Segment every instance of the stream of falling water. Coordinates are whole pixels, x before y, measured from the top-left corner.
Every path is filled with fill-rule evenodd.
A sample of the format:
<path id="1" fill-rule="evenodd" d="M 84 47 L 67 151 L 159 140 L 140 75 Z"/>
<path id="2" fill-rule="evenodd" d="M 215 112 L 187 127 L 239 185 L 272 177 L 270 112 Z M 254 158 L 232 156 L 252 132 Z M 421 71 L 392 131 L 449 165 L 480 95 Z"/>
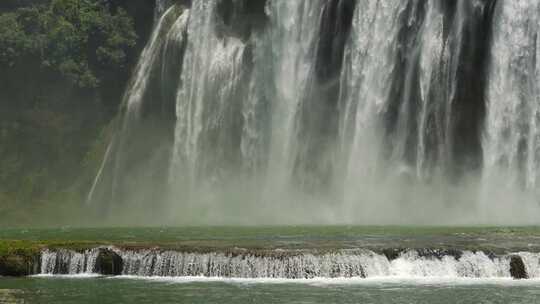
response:
<path id="1" fill-rule="evenodd" d="M 194 0 L 187 6 L 159 0 L 155 28 L 127 91 L 117 131 L 90 194 L 90 201 L 98 191 L 107 205 L 139 202 L 142 210 L 149 199 L 166 206 L 163 212 L 173 220 L 178 215 L 182 223 L 354 223 L 373 224 L 464 223 L 486 222 L 535 222 L 540 209 L 536 200 L 540 167 L 540 92 L 539 36 L 540 4 L 530 0 L 508 1 L 478 0 L 412 0 L 392 2 L 373 0 L 280 0 L 228 1 Z M 523 201 L 519 212 L 508 212 Z M 149 140 L 157 136 L 164 137 L 155 144 Z"/>
<path id="2" fill-rule="evenodd" d="M 235 137 L 238 133 L 237 124 L 234 116 L 240 104 L 242 95 L 238 92 L 243 71 L 242 66 L 244 62 L 245 43 L 234 37 L 219 39 L 215 30 L 216 1 L 196 1 L 193 5 L 188 32 L 189 39 L 184 60 L 184 69 L 181 80 L 182 86 L 178 91 L 176 109 L 177 118 L 173 162 L 173 170 L 187 176 L 190 181 L 195 182 L 202 178 L 210 179 L 214 176 L 225 174 L 226 166 L 236 164 L 237 148 Z"/>
<path id="3" fill-rule="evenodd" d="M 442 279 L 461 278 L 479 279 L 511 278 L 510 262 L 512 257 L 520 257 L 529 279 L 536 279 L 540 276 L 539 253 L 524 252 L 508 255 L 492 256 L 480 251 L 476 252 L 464 251 L 455 256 L 449 255 L 431 256 L 416 250 L 407 250 L 392 259 L 372 251 L 363 249 L 338 251 L 324 254 L 275 252 L 266 256 L 249 254 L 235 255 L 216 252 L 212 253 L 196 253 L 154 250 L 126 250 L 110 248 L 121 260 L 121 274 L 127 276 L 150 277 L 193 277 L 271 279 L 355 278 L 403 279 L 422 278 Z M 57 251 L 45 250 L 41 256 L 41 274 L 56 275 L 63 274 L 75 275 L 96 273 L 96 263 L 100 248 L 80 252 L 61 250 Z"/>
<path id="4" fill-rule="evenodd" d="M 490 83 L 488 89 L 488 109 L 484 134 L 484 193 L 482 209 L 485 217 L 496 217 L 491 207 L 515 214 L 520 217 L 537 218 L 539 187 L 538 180 L 540 172 L 540 45 L 540 3 L 536 1 L 519 1 L 502 1 L 498 7 L 497 14 L 498 21 L 494 28 L 494 38 L 491 53 Z M 519 202 L 519 210 L 514 209 Z"/>
<path id="5" fill-rule="evenodd" d="M 112 199 L 114 199 L 117 180 L 121 178 L 120 166 L 119 162 L 125 156 L 121 155 L 129 153 L 123 150 L 123 144 L 129 137 L 135 123 L 140 119 L 142 105 L 151 75 L 151 70 L 156 63 L 161 51 L 162 43 L 169 40 L 161 37 L 166 30 L 165 28 L 169 17 L 174 18 L 175 12 L 175 7 L 170 7 L 165 11 L 161 12 L 149 41 L 147 45 L 142 52 L 141 56 L 130 81 L 129 88 L 124 95 L 123 108 L 123 116 L 121 120 L 118 124 L 118 129 L 107 149 L 101 166 L 94 181 L 88 197 L 88 201 L 92 201 L 97 188 L 104 177 L 104 171 L 106 166 L 111 167 L 112 173 L 111 179 Z M 157 11 L 158 12 L 165 9 L 165 1 L 159 1 Z M 179 18 L 186 21 L 187 12 Z M 181 28 L 176 30 L 181 32 Z"/>

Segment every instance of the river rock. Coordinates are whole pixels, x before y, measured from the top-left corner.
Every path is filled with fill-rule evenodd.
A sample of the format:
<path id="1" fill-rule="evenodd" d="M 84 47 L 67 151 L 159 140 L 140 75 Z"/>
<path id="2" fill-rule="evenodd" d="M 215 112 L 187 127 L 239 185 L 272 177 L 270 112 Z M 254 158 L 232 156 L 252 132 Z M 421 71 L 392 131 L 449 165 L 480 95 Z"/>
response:
<path id="1" fill-rule="evenodd" d="M 109 249 L 100 249 L 99 253 L 96 259 L 95 267 L 94 272 L 99 274 L 106 275 L 119 275 L 122 273 L 123 263 L 122 258 L 115 252 Z"/>
<path id="2" fill-rule="evenodd" d="M 386 258 L 390 261 L 397 259 L 401 254 L 401 253 L 405 251 L 405 249 L 397 248 L 386 248 L 382 250 L 382 254 L 386 256 Z"/>
<path id="3" fill-rule="evenodd" d="M 526 279 L 529 277 L 528 276 L 525 265 L 521 257 L 516 255 L 515 255 L 511 257 L 510 264 L 510 272 L 511 276 L 515 279 Z"/>
<path id="4" fill-rule="evenodd" d="M 12 276 L 16 277 L 29 275 L 36 274 L 38 269 L 39 259 L 33 257 L 20 254 L 8 254 L 10 255 L 0 256 L 0 276 Z"/>

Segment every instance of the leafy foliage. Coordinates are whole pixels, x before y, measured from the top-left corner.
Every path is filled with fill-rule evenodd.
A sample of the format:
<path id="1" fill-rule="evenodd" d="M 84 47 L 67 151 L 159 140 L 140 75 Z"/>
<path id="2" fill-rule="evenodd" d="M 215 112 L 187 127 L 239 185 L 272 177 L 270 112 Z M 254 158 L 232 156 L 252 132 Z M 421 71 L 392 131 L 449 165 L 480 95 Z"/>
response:
<path id="1" fill-rule="evenodd" d="M 153 22 L 153 0 L 0 0 L 0 226 L 54 224 L 73 221 L 75 212 L 81 212 L 81 206 L 104 153 L 109 135 L 108 127 L 116 114 L 126 82 L 140 52 Z M 53 224 L 47 219 L 55 219 Z M 87 217 L 84 213 L 79 219 Z"/>
<path id="2" fill-rule="evenodd" d="M 35 6 L 27 8 L 21 8 L 12 13 L 7 13 L 0 15 L 0 58 L 0 64 L 9 67 L 14 67 L 24 63 L 30 57 L 39 58 L 40 68 L 47 69 L 57 72 L 81 88 L 94 88 L 99 86 L 106 73 L 124 69 L 127 63 L 127 53 L 136 45 L 137 37 L 131 17 L 121 7 L 113 14 L 106 3 L 100 1 L 78 0 L 54 0 L 47 6 Z"/>

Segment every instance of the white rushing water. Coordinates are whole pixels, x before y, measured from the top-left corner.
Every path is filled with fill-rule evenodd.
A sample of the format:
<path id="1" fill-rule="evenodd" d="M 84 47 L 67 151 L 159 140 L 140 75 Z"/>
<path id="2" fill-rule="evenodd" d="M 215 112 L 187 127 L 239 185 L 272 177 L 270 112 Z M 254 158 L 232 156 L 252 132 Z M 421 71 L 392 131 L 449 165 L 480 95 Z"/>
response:
<path id="1" fill-rule="evenodd" d="M 143 50 L 127 89 L 123 98 L 123 115 L 118 123 L 117 131 L 106 150 L 103 161 L 95 178 L 88 196 L 88 201 L 92 201 L 95 192 L 104 177 L 104 171 L 107 165 L 112 167 L 111 185 L 112 189 L 112 196 L 114 199 L 117 186 L 117 181 L 123 179 L 120 170 L 120 163 L 122 159 L 126 158 L 127 152 L 124 146 L 132 132 L 137 121 L 140 120 L 142 104 L 152 75 L 151 71 L 158 63 L 160 56 L 170 43 L 183 44 L 181 33 L 185 32 L 189 15 L 189 10 L 184 10 L 180 16 L 178 16 L 179 9 L 175 6 L 171 6 L 165 10 L 169 5 L 164 3 L 168 1 L 158 1 L 158 5 L 159 17 L 157 21 L 148 43 Z M 172 28 L 168 27 L 173 24 Z M 164 66 L 167 64 L 162 62 Z"/>
<path id="2" fill-rule="evenodd" d="M 456 256 L 450 255 L 422 254 L 415 250 L 404 251 L 391 261 L 384 255 L 367 250 L 349 250 L 323 254 L 298 253 L 282 251 L 271 252 L 267 255 L 212 253 L 186 253 L 173 251 L 145 250 L 135 251 L 110 248 L 122 258 L 122 275 L 127 276 L 152 277 L 202 277 L 247 278 L 300 279 L 325 278 L 385 278 L 389 279 L 408 278 L 480 278 L 484 279 L 503 278 L 511 278 L 510 267 L 510 259 L 512 255 L 489 256 L 482 252 L 465 251 Z M 100 249 L 95 249 L 79 253 L 67 250 L 53 251 L 47 250 L 42 253 L 41 262 L 41 274 L 55 274 L 62 275 L 91 274 L 96 268 L 96 260 Z M 525 268 L 530 279 L 540 278 L 540 254 L 523 252 L 516 254 L 522 258 Z"/>
<path id="3" fill-rule="evenodd" d="M 540 165 L 540 133 L 538 127 L 540 116 L 540 63 L 538 59 L 540 52 L 540 43 L 537 38 L 540 33 L 540 2 L 519 0 L 517 1 L 506 1 L 499 5 L 498 11 L 500 22 L 495 25 L 489 91 L 489 103 L 486 124 L 486 144 L 485 153 L 486 175 L 494 175 L 503 172 L 508 184 L 519 184 L 529 188 L 536 187 Z"/>
<path id="4" fill-rule="evenodd" d="M 537 218 L 536 210 L 538 203 L 540 168 L 540 42 L 537 37 L 540 33 L 540 2 L 519 0 L 517 1 L 503 1 L 498 5 L 496 13 L 498 20 L 493 29 L 493 45 L 491 51 L 491 67 L 489 77 L 487 112 L 484 135 L 484 186 L 483 209 L 489 210 L 483 216 L 493 217 L 492 210 L 502 209 L 522 218 Z M 515 200 L 521 201 L 520 210 L 515 210 Z"/>
<path id="5" fill-rule="evenodd" d="M 269 176 L 285 184 L 291 180 L 296 155 L 298 149 L 296 145 L 299 122 L 299 112 L 310 81 L 313 76 L 315 57 L 314 50 L 319 31 L 321 10 L 323 6 L 323 1 L 317 0 L 307 2 L 295 0 L 289 1 L 272 0 L 268 3 L 267 10 L 270 19 L 271 29 L 268 37 L 272 52 L 271 62 L 272 72 L 270 79 L 274 85 L 272 98 L 276 101 L 271 114 L 271 143 L 269 161 Z"/>
<path id="6" fill-rule="evenodd" d="M 184 224 L 257 223 L 467 224 L 474 223 L 537 223 L 540 210 L 538 203 L 540 168 L 540 85 L 539 43 L 540 5 L 537 1 L 446 0 L 384 2 L 376 0 L 278 0 L 230 1 L 194 0 L 184 6 L 163 0 L 157 2 L 155 27 L 127 89 L 117 128 L 88 198 L 106 205 L 142 206 L 132 213 L 160 210 L 154 217 Z M 164 139 L 156 143 L 151 140 L 161 135 Z M 131 208 L 120 208 L 122 215 Z M 152 128 L 161 130 L 153 135 Z"/>
<path id="7" fill-rule="evenodd" d="M 456 88 L 458 62 L 462 45 L 461 40 L 466 18 L 470 18 L 471 11 L 469 1 L 458 1 L 454 21 L 449 26 L 451 33 L 444 37 L 444 1 L 427 1 L 424 7 L 415 2 L 411 10 L 411 2 L 381 3 L 377 1 L 362 1 L 356 8 L 351 38 L 346 51 L 345 68 L 342 74 L 342 94 L 341 142 L 350 158 L 347 167 L 356 180 L 367 180 L 370 175 L 386 170 L 398 171 L 407 166 L 411 137 L 416 136 L 416 144 L 413 148 L 416 165 L 410 172 L 420 179 L 429 177 L 427 170 L 446 166 L 449 159 L 451 134 L 451 110 Z M 390 161 L 384 158 L 384 148 L 385 116 L 397 97 L 391 95 L 391 83 L 398 72 L 398 53 L 405 47 L 410 47 L 408 61 L 402 73 L 404 89 L 398 101 L 399 106 L 394 120 L 396 127 L 390 150 Z M 419 29 L 411 34 L 413 40 L 403 42 L 399 36 L 404 26 L 403 22 Z M 348 151 L 351 138 L 354 138 L 352 149 Z M 417 9 L 425 10 L 424 15 L 419 15 Z M 403 45 L 413 41 L 413 45 Z"/>
<path id="8" fill-rule="evenodd" d="M 353 200 L 360 192 L 364 193 L 373 186 L 371 182 L 378 183 L 376 178 L 365 180 L 366 176 L 377 176 L 378 172 L 384 171 L 384 160 L 382 155 L 383 143 L 383 113 L 388 106 L 391 88 L 387 85 L 391 80 L 398 49 L 397 38 L 400 28 L 398 19 L 408 5 L 404 2 L 394 2 L 382 3 L 378 1 L 362 1 L 356 10 L 353 21 L 353 29 L 350 40 L 345 51 L 345 67 L 342 73 L 342 91 L 340 101 L 341 108 L 340 139 L 345 168 L 347 172 L 345 191 L 348 191 L 347 196 Z M 348 186 L 355 183 L 355 187 Z"/>
<path id="9" fill-rule="evenodd" d="M 99 250 L 93 249 L 81 253 L 69 250 L 62 250 L 56 251 L 46 250 L 41 253 L 41 274 L 91 274 L 95 272 L 95 265 Z"/>
<path id="10" fill-rule="evenodd" d="M 444 179 L 453 163 L 454 113 L 459 77 L 458 70 L 463 49 L 464 32 L 469 28 L 482 3 L 467 1 L 457 1 L 453 19 L 449 23 L 445 1 L 408 2 L 382 3 L 378 1 L 361 1 L 357 5 L 353 22 L 351 36 L 345 51 L 344 67 L 341 76 L 340 113 L 340 160 L 344 161 L 336 175 L 344 175 L 345 212 L 352 222 L 360 216 L 363 221 L 388 216 L 389 221 L 396 221 L 396 214 L 412 219 L 416 216 L 408 212 L 423 207 L 427 215 L 439 216 L 424 208 L 448 208 L 446 197 L 454 197 L 453 205 L 470 195 L 466 186 L 452 194 Z M 401 94 L 396 96 L 392 82 L 402 84 Z M 403 31 L 404 27 L 412 28 L 406 37 Z"/>
<path id="11" fill-rule="evenodd" d="M 178 92 L 176 110 L 177 117 L 172 171 L 181 173 L 192 182 L 201 176 L 211 178 L 216 175 L 224 174 L 227 165 L 235 155 L 230 155 L 236 147 L 233 146 L 236 123 L 234 116 L 241 101 L 238 92 L 243 71 L 245 44 L 239 39 L 234 37 L 219 39 L 215 30 L 216 1 L 197 1 L 193 4 L 188 31 L 189 39 L 184 60 L 184 68 L 181 78 L 182 85 Z"/>
<path id="12" fill-rule="evenodd" d="M 177 95 L 175 147 L 173 157 L 173 176 L 189 174 L 188 179 L 194 182 L 219 180 L 228 174 L 227 170 L 240 170 L 244 167 L 255 168 L 263 156 L 257 153 L 265 153 L 271 170 L 269 174 L 274 180 L 289 180 L 294 160 L 294 146 L 299 107 L 313 69 L 313 48 L 318 30 L 322 1 L 277 1 L 268 2 L 266 9 L 272 29 L 253 38 L 250 47 L 253 67 L 251 72 L 246 66 L 246 42 L 236 37 L 224 37 L 215 30 L 221 25 L 215 18 L 217 7 L 217 1 L 194 1 L 188 32 L 189 38 L 182 76 L 182 84 Z M 272 108 L 266 109 L 267 98 L 272 98 Z M 269 125 L 261 122 L 265 115 L 270 117 Z M 260 147 L 268 142 L 267 152 Z M 271 134 L 271 138 L 263 139 L 267 134 Z M 228 167 L 236 164 L 240 169 Z"/>

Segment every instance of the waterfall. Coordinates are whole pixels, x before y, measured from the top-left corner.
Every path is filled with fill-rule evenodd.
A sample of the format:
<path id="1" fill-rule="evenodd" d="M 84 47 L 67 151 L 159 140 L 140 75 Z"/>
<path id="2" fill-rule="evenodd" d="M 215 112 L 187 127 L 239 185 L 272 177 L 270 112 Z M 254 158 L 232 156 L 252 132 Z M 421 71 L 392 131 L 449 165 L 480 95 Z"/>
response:
<path id="1" fill-rule="evenodd" d="M 83 252 L 77 252 L 69 250 L 62 250 L 56 251 L 46 250 L 41 253 L 41 274 L 90 274 L 95 272 L 96 261 L 99 251 L 97 248 Z"/>
<path id="2" fill-rule="evenodd" d="M 525 252 L 498 256 L 481 252 L 462 251 L 449 252 L 429 250 L 404 250 L 394 257 L 363 249 L 343 250 L 330 253 L 315 253 L 296 251 L 270 251 L 256 254 L 248 252 L 222 253 L 218 252 L 198 253 L 171 251 L 155 249 L 135 250 L 126 250 L 112 247 L 108 249 L 115 252 L 121 259 L 121 275 L 147 277 L 199 277 L 244 278 L 304 279 L 321 278 L 480 278 L 484 279 L 497 278 L 511 278 L 510 261 L 512 257 L 518 257 L 522 260 L 529 278 L 538 278 L 540 271 L 539 254 Z M 41 274 L 90 274 L 96 272 L 96 259 L 101 249 L 97 248 L 83 252 L 64 250 L 54 251 L 46 250 L 41 253 Z"/>
<path id="3" fill-rule="evenodd" d="M 193 5 L 188 31 L 189 39 L 184 59 L 184 70 L 181 77 L 181 86 L 177 94 L 176 113 L 177 120 L 176 125 L 173 164 L 173 170 L 184 173 L 189 181 L 196 181 L 200 176 L 209 180 L 226 174 L 227 166 L 239 164 L 238 137 L 241 128 L 240 113 L 242 100 L 245 96 L 243 69 L 247 45 L 238 38 L 234 37 L 218 38 L 216 30 L 217 25 L 214 17 L 217 13 L 217 1 L 196 1 Z"/>
<path id="4" fill-rule="evenodd" d="M 159 21 L 163 15 L 172 4 L 172 1 L 170 0 L 156 0 L 156 5 L 154 13 L 154 18 L 156 22 L 160 22 Z"/>
<path id="5" fill-rule="evenodd" d="M 383 4 L 378 1 L 363 1 L 356 10 L 351 38 L 347 46 L 344 66 L 341 76 L 340 115 L 340 158 L 346 161 L 337 169 L 345 171 L 345 197 L 347 214 L 354 206 L 363 205 L 363 212 L 380 216 L 380 210 L 399 210 L 402 201 L 423 202 L 430 200 L 431 206 L 446 204 L 443 197 L 451 195 L 438 188 L 439 181 L 448 185 L 463 165 L 460 156 L 456 156 L 454 145 L 462 143 L 466 138 L 460 131 L 458 112 L 463 110 L 463 103 L 467 102 L 467 107 L 475 107 L 482 104 L 481 96 L 474 101 L 464 94 L 474 95 L 464 89 L 464 79 L 472 77 L 462 61 L 471 56 L 467 48 L 470 39 L 477 40 L 483 31 L 478 29 L 477 19 L 488 14 L 488 4 L 484 2 L 456 1 L 453 7 L 448 1 L 409 1 L 390 4 Z M 474 159 L 479 156 L 471 153 L 466 159 Z M 426 184 L 432 183 L 433 190 L 426 190 Z M 469 170 L 473 170 L 474 165 L 468 162 Z M 483 52 L 481 47 L 472 54 Z"/>
<path id="6" fill-rule="evenodd" d="M 141 103 L 151 75 L 150 70 L 155 62 L 159 53 L 161 40 L 159 39 L 160 33 L 162 33 L 164 24 L 168 16 L 173 11 L 173 7 L 164 13 L 159 12 L 163 8 L 163 1 L 159 1 L 157 11 L 160 16 L 156 26 L 151 36 L 148 44 L 144 49 L 135 70 L 134 76 L 124 97 L 124 105 L 126 108 L 125 118 L 123 124 L 120 128 L 119 133 L 123 133 L 129 131 L 132 121 L 137 119 L 140 114 Z M 105 159 L 102 164 L 95 179 L 89 194 L 88 201 L 92 201 L 97 187 L 103 177 L 105 167 L 112 156 L 110 154 L 115 144 L 117 144 L 114 139 L 106 150 Z M 113 180 L 117 177 L 113 175 Z M 119 138 L 123 135 L 117 135 Z"/>
<path id="7" fill-rule="evenodd" d="M 540 170 L 538 155 L 538 61 L 539 6 L 535 1 L 455 0 L 408 0 L 391 3 L 375 0 L 197 0 L 189 1 L 158 1 L 154 31 L 128 86 L 112 140 L 89 197 L 108 214 L 142 218 L 177 224 L 266 223 L 442 224 L 538 222 L 537 181 Z"/>
<path id="8" fill-rule="evenodd" d="M 342 95 L 341 142 L 346 146 L 354 137 L 348 168 L 359 174 L 377 171 L 377 164 L 382 162 L 396 172 L 404 167 L 420 180 L 434 177 L 432 172 L 441 171 L 448 174 L 448 168 L 459 165 L 452 155 L 455 123 L 455 108 L 460 101 L 457 92 L 462 78 L 471 76 L 460 71 L 465 45 L 465 32 L 477 26 L 470 20 L 484 16 L 486 5 L 479 1 L 474 5 L 469 1 L 456 1 L 455 7 L 450 7 L 447 1 L 404 1 L 398 4 L 382 4 L 378 1 L 364 1 L 356 11 L 353 33 L 348 47 L 345 68 L 342 73 Z"/>
<path id="9" fill-rule="evenodd" d="M 528 274 L 530 278 L 540 278 L 540 254 L 536 253 L 524 252 L 520 252 L 519 255 L 522 259 L 524 263 L 527 273 Z"/>
<path id="10" fill-rule="evenodd" d="M 266 8 L 271 26 L 269 32 L 250 37 L 248 41 L 233 34 L 224 38 L 222 31 L 235 31 L 227 28 L 226 21 L 214 18 L 221 13 L 216 1 L 197 1 L 193 4 L 192 21 L 188 28 L 189 41 L 184 61 L 185 69 L 182 75 L 182 87 L 178 90 L 176 111 L 177 117 L 174 162 L 173 170 L 182 174 L 189 172 L 189 179 L 193 181 L 202 176 L 207 180 L 223 179 L 227 172 L 243 166 L 254 167 L 258 157 L 254 151 L 263 151 L 256 145 L 269 145 L 268 161 L 275 174 L 287 180 L 293 172 L 287 172 L 294 164 L 294 145 L 299 109 L 313 69 L 313 52 L 320 16 L 322 1 L 277 1 L 269 1 Z M 253 120 L 260 119 L 262 115 L 270 115 L 268 125 Z M 277 102 L 268 110 L 265 105 L 265 97 Z M 258 138 L 271 133 L 271 138 L 266 140 Z M 271 81 L 276 84 L 267 89 L 267 81 Z M 265 132 L 264 128 L 270 128 L 271 132 Z"/>
<path id="11" fill-rule="evenodd" d="M 174 196 L 181 196 L 187 200 L 184 205 L 194 209 L 213 209 L 209 216 L 222 217 L 227 204 L 247 200 L 253 200 L 253 204 L 259 206 L 259 198 L 267 193 L 286 191 L 299 163 L 307 162 L 298 151 L 298 138 L 301 126 L 301 109 L 314 74 L 314 62 L 324 1 L 275 1 L 267 1 L 265 6 L 249 7 L 240 3 L 229 12 L 215 1 L 197 1 L 193 2 L 188 34 L 188 42 L 184 60 L 184 68 L 177 94 L 175 137 L 170 175 Z M 248 28 L 243 22 L 232 20 L 228 14 L 240 14 L 247 10 L 262 20 L 267 29 L 261 29 L 260 20 L 251 20 Z M 218 200 L 224 201 L 223 207 L 215 206 Z M 253 191 L 242 184 L 261 189 Z M 244 188 L 239 194 L 235 194 L 237 187 Z"/>
<path id="12" fill-rule="evenodd" d="M 538 156 L 539 144 L 538 120 L 540 115 L 538 102 L 540 98 L 540 64 L 537 59 L 540 54 L 538 36 L 540 32 L 540 4 L 533 1 L 513 1 L 500 3 L 497 13 L 501 21 L 496 24 L 494 30 L 494 40 L 491 57 L 490 85 L 488 93 L 489 103 L 486 125 L 485 164 L 488 173 L 492 170 L 499 170 L 506 171 L 511 183 L 519 183 L 528 188 L 536 187 L 540 163 Z"/>
<path id="13" fill-rule="evenodd" d="M 345 195 L 351 204 L 358 203 L 356 199 L 359 192 L 366 196 L 366 191 L 378 182 L 377 173 L 384 171 L 383 147 L 384 125 L 384 112 L 389 105 L 391 89 L 388 85 L 392 80 L 392 74 L 394 70 L 399 46 L 397 42 L 400 29 L 400 17 L 404 12 L 407 6 L 406 2 L 384 3 L 377 1 L 363 1 L 358 6 L 355 12 L 351 37 L 345 51 L 344 67 L 341 77 L 340 110 L 340 129 L 339 134 L 341 146 L 341 153 L 344 164 L 338 169 L 346 171 L 345 182 Z M 372 178 L 366 179 L 366 175 Z"/>
<path id="14" fill-rule="evenodd" d="M 299 123 L 299 112 L 314 69 L 315 52 L 314 48 L 317 40 L 323 2 L 319 0 L 309 1 L 287 1 L 271 0 L 267 6 L 271 26 L 270 33 L 271 60 L 272 73 L 269 77 L 273 84 L 271 95 L 272 100 L 270 133 L 271 133 L 268 164 L 269 170 L 270 182 L 277 181 L 283 183 L 279 187 L 291 181 L 298 151 L 297 138 Z"/>
<path id="15" fill-rule="evenodd" d="M 134 209 L 138 200 L 142 206 L 149 197 L 156 197 L 163 187 L 162 166 L 168 166 L 172 141 L 169 129 L 174 115 L 170 109 L 174 109 L 175 94 L 182 65 L 181 61 L 186 43 L 185 39 L 190 11 L 182 6 L 173 5 L 160 15 L 147 45 L 144 49 L 123 98 L 119 116 L 114 123 L 115 131 L 88 197 L 88 202 L 100 201 L 104 204 L 111 205 L 130 200 Z M 130 178 L 126 178 L 127 172 L 131 172 Z M 137 187 L 141 191 L 134 191 Z M 155 188 L 150 192 L 148 188 Z"/>
<path id="16" fill-rule="evenodd" d="M 540 46 L 538 38 L 540 31 L 540 4 L 534 1 L 503 1 L 498 4 L 496 15 L 499 20 L 494 26 L 488 93 L 488 103 L 484 134 L 484 205 L 497 203 L 499 207 L 534 221 L 535 213 L 538 203 L 540 164 L 540 132 L 538 128 L 540 120 L 540 57 Z M 515 199 L 520 201 L 523 212 L 515 211 Z M 485 216 L 491 216 L 488 212 Z"/>

